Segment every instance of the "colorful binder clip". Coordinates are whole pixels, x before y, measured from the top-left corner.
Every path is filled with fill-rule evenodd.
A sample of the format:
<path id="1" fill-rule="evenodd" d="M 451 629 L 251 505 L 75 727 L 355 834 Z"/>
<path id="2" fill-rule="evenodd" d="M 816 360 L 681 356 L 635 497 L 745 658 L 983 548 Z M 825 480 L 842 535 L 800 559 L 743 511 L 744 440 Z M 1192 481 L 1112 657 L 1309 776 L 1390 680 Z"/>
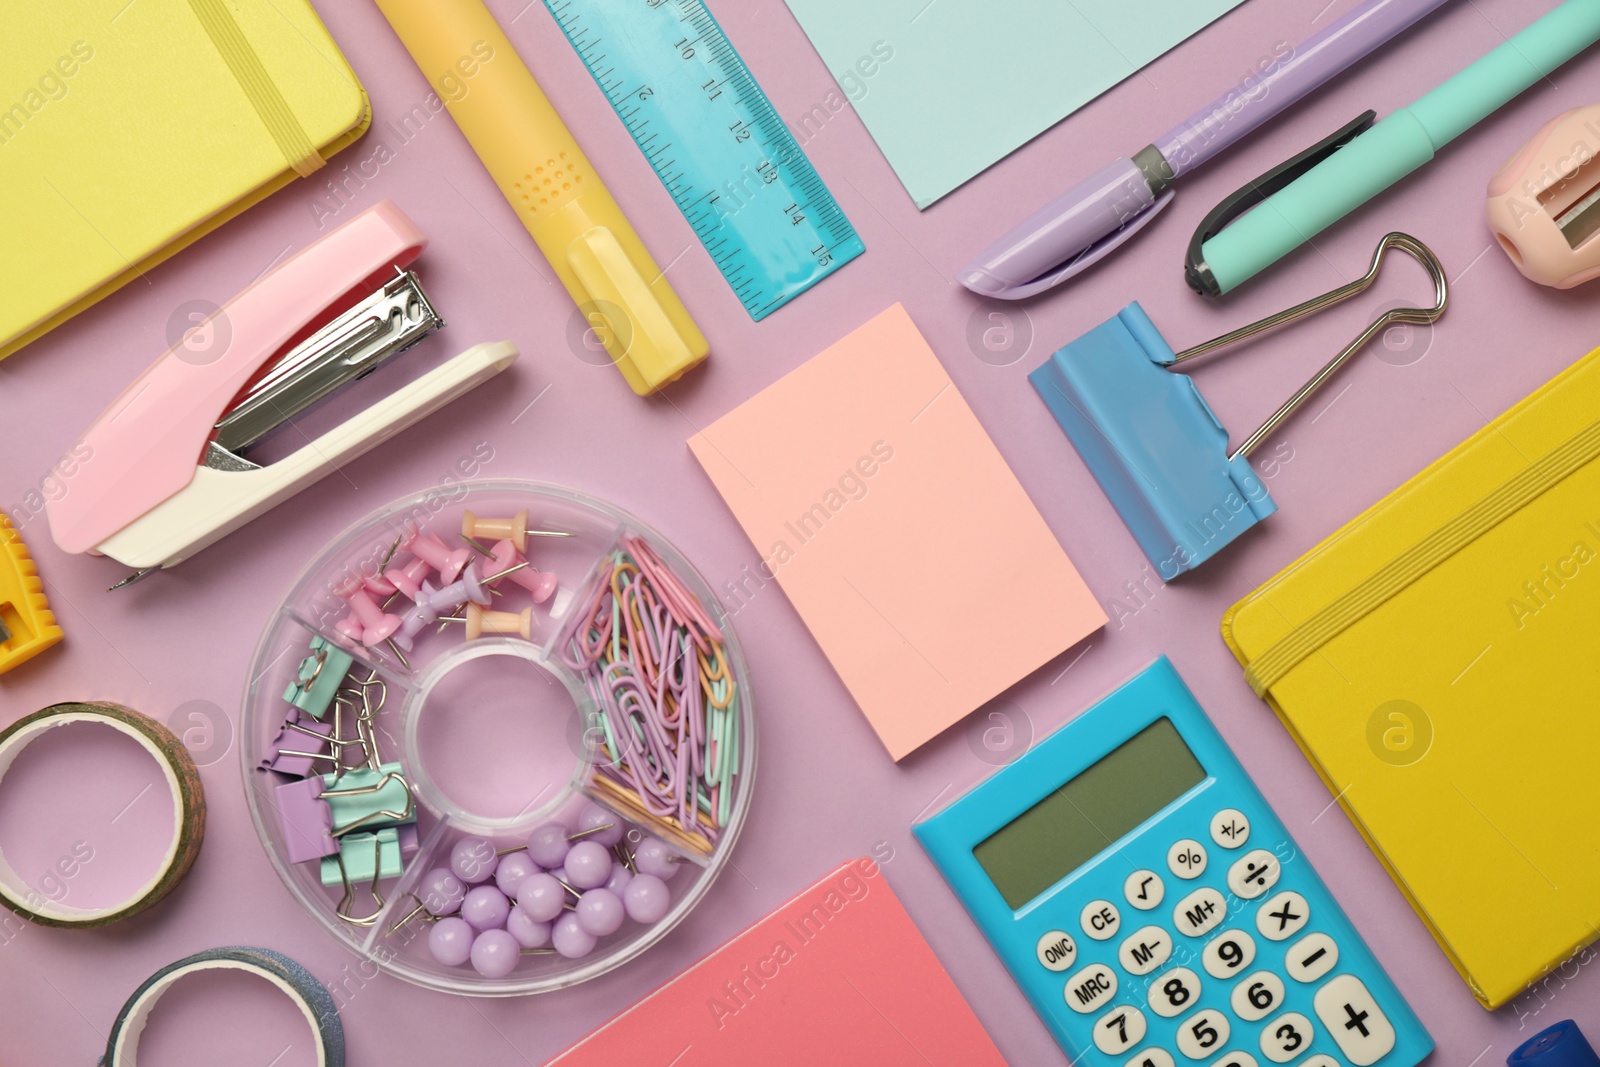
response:
<path id="1" fill-rule="evenodd" d="M 302 661 L 295 680 L 284 693 L 284 700 L 319 720 L 324 717 L 353 662 L 350 654 L 336 647 L 320 636 L 314 636 L 311 641 L 309 654 Z"/>
<path id="2" fill-rule="evenodd" d="M 1277 508 L 1268 491 L 1249 463 L 1248 455 L 1368 342 L 1396 323 L 1425 324 L 1435 321 L 1446 309 L 1447 285 L 1443 267 L 1429 249 L 1412 236 L 1392 232 L 1381 239 L 1366 275 L 1327 293 L 1176 354 L 1137 303 L 1061 349 L 1028 377 L 1083 459 L 1164 581 L 1199 565 Z M 1176 364 L 1308 316 L 1364 292 L 1376 278 L 1387 250 L 1405 251 L 1423 265 L 1434 284 L 1434 307 L 1392 309 L 1376 318 L 1230 454 L 1227 450 L 1228 434 L 1187 375 L 1168 372 Z"/>
<path id="3" fill-rule="evenodd" d="M 49 609 L 35 565 L 27 548 L 5 514 L 0 512 L 0 675 L 61 641 L 64 633 L 56 624 L 54 613 Z"/>
<path id="4" fill-rule="evenodd" d="M 46 504 L 53 534 L 63 551 L 112 556 L 138 571 L 118 586 L 181 561 L 509 366 L 518 353 L 509 342 L 480 344 L 458 355 L 282 459 L 262 466 L 241 455 L 273 430 L 346 383 L 362 377 L 443 325 L 413 274 L 404 269 L 422 252 L 427 240 L 396 206 L 383 201 L 322 238 L 253 283 L 168 350 L 90 426 L 74 454 L 94 457 L 81 463 L 71 492 Z"/>

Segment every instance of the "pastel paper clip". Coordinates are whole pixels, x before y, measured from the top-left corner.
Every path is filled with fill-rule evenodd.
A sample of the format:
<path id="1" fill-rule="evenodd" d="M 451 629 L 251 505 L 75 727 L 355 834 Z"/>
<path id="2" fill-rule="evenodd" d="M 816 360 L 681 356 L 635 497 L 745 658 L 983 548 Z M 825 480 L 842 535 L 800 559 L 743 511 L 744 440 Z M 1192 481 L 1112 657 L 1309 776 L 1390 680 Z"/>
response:
<path id="1" fill-rule="evenodd" d="M 301 663 L 295 679 L 284 693 L 284 700 L 319 720 L 323 718 L 337 691 L 353 663 L 353 657 L 320 636 L 314 636 L 311 641 L 309 654 Z"/>
<path id="2" fill-rule="evenodd" d="M 88 429 L 69 455 L 93 457 L 80 463 L 70 492 L 46 503 L 52 532 L 63 551 L 110 556 L 137 570 L 120 585 L 184 560 L 509 366 L 518 353 L 508 341 L 473 346 L 285 457 L 261 466 L 243 454 L 266 435 L 343 385 L 363 376 L 444 324 L 407 267 L 424 249 L 427 240 L 394 204 L 382 201 L 267 273 L 191 330 L 126 389 Z"/>
<path id="3" fill-rule="evenodd" d="M 1396 323 L 1425 324 L 1435 321 L 1446 309 L 1447 285 L 1443 267 L 1428 248 L 1412 236 L 1390 232 L 1379 242 L 1366 275 L 1334 290 L 1176 354 L 1137 303 L 1061 349 L 1028 377 L 1099 483 L 1163 581 L 1202 564 L 1278 507 L 1250 463 L 1248 455 L 1367 343 Z M 1387 250 L 1405 251 L 1423 265 L 1435 286 L 1432 308 L 1397 308 L 1378 316 L 1230 454 L 1227 449 L 1229 436 L 1188 375 L 1169 371 L 1174 365 L 1324 310 L 1367 290 L 1376 278 Z"/>

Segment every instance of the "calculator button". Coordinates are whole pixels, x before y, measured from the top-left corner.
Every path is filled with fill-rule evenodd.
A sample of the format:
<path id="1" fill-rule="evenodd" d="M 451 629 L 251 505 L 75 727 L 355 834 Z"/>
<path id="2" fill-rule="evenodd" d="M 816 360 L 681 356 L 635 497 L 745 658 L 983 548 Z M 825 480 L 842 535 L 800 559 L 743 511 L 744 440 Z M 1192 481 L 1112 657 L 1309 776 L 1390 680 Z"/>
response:
<path id="1" fill-rule="evenodd" d="M 1138 910 L 1150 910 L 1159 905 L 1164 897 L 1164 883 L 1160 876 L 1147 868 L 1135 872 L 1126 879 L 1124 889 L 1125 896 L 1129 904 Z"/>
<path id="2" fill-rule="evenodd" d="M 1182 1021 L 1177 1028 L 1177 1041 L 1180 1052 L 1190 1059 L 1208 1059 L 1227 1042 L 1230 1032 L 1228 1020 L 1222 1013 L 1214 1009 L 1205 1009 Z"/>
<path id="3" fill-rule="evenodd" d="M 1081 914 L 1081 925 L 1085 934 L 1094 939 L 1102 941 L 1111 938 L 1120 928 L 1120 914 L 1116 906 L 1107 900 L 1097 899 L 1086 905 Z"/>
<path id="4" fill-rule="evenodd" d="M 1235 895 L 1244 899 L 1253 899 L 1263 894 L 1277 882 L 1281 871 L 1279 861 L 1273 853 L 1262 849 L 1255 849 L 1246 854 L 1229 867 L 1227 879 L 1229 889 Z"/>
<path id="5" fill-rule="evenodd" d="M 1315 1032 L 1310 1021 L 1302 1014 L 1291 1012 L 1277 1017 L 1265 1024 L 1260 1036 L 1260 1048 L 1264 1055 L 1274 1063 L 1286 1063 L 1310 1048 Z"/>
<path id="6" fill-rule="evenodd" d="M 1158 1047 L 1151 1047 L 1137 1053 L 1123 1067 L 1174 1067 L 1174 1060 L 1170 1052 Z"/>
<path id="7" fill-rule="evenodd" d="M 1179 931 L 1190 937 L 1198 937 L 1219 925 L 1227 916 L 1226 900 L 1215 888 L 1202 887 L 1180 900 L 1174 909 L 1173 922 Z"/>
<path id="8" fill-rule="evenodd" d="M 1211 820 L 1210 833 L 1212 840 L 1219 846 L 1226 849 L 1234 849 L 1242 846 L 1249 837 L 1250 825 L 1248 818 L 1241 812 L 1236 809 L 1228 808 L 1217 812 Z"/>
<path id="9" fill-rule="evenodd" d="M 1077 951 L 1074 939 L 1064 931 L 1052 930 L 1042 936 L 1036 946 L 1036 953 L 1039 963 L 1051 971 L 1059 972 L 1069 969 L 1076 959 Z"/>
<path id="10" fill-rule="evenodd" d="M 1162 1017 L 1173 1017 L 1195 1006 L 1201 987 L 1199 978 L 1194 972 L 1186 968 L 1179 967 L 1166 972 L 1153 979 L 1147 990 L 1147 1000 L 1150 1008 Z"/>
<path id="11" fill-rule="evenodd" d="M 1163 928 L 1153 925 L 1139 929 L 1122 942 L 1119 951 L 1119 960 L 1123 968 L 1134 975 L 1148 974 L 1166 962 L 1171 956 L 1173 945 L 1171 937 Z"/>
<path id="12" fill-rule="evenodd" d="M 1315 1011 L 1334 1038 L 1345 1058 L 1357 1067 L 1369 1067 L 1393 1049 L 1396 1039 L 1395 1030 L 1363 983 L 1355 975 L 1343 974 L 1332 979 L 1318 990 L 1314 998 Z"/>
<path id="13" fill-rule="evenodd" d="M 1296 1065 L 1296 1067 L 1343 1067 L 1340 1061 L 1329 1055 L 1323 1054 L 1317 1054 L 1307 1058 Z"/>
<path id="14" fill-rule="evenodd" d="M 1207 944 L 1202 955 L 1203 965 L 1209 974 L 1217 978 L 1227 978 L 1237 974 L 1254 960 L 1256 950 L 1253 938 L 1242 930 L 1230 930 L 1220 935 Z"/>
<path id="15" fill-rule="evenodd" d="M 1077 1012 L 1086 1014 L 1104 1005 L 1115 995 L 1118 985 L 1116 974 L 1104 963 L 1095 963 L 1081 969 L 1066 980 L 1064 995 L 1066 1004 Z"/>
<path id="16" fill-rule="evenodd" d="M 1304 897 L 1294 891 L 1283 891 L 1263 903 L 1256 917 L 1258 929 L 1262 935 L 1273 941 L 1282 941 L 1292 936 L 1305 926 L 1309 916 L 1309 906 Z"/>
<path id="17" fill-rule="evenodd" d="M 1338 947 L 1331 937 L 1324 933 L 1313 933 L 1303 938 L 1288 949 L 1285 956 L 1284 969 L 1289 976 L 1299 982 L 1312 982 L 1329 972 L 1337 963 L 1339 956 Z"/>
<path id="18" fill-rule="evenodd" d="M 1234 1013 L 1246 1021 L 1259 1021 L 1283 1004 L 1285 993 L 1283 982 L 1270 971 L 1259 971 L 1241 980 L 1233 990 L 1230 1001 Z"/>
<path id="19" fill-rule="evenodd" d="M 1244 1052 L 1236 1051 L 1225 1054 L 1208 1067 L 1259 1067 L 1254 1057 Z"/>
<path id="20" fill-rule="evenodd" d="M 1181 839 L 1170 847 L 1167 858 L 1169 869 L 1177 876 L 1184 879 L 1193 879 L 1203 873 L 1207 865 L 1207 855 L 1203 846 L 1197 841 L 1190 839 Z"/>
<path id="21" fill-rule="evenodd" d="M 1093 1033 L 1096 1047 L 1105 1053 L 1115 1055 L 1126 1051 L 1142 1040 L 1146 1032 L 1146 1017 L 1135 1007 L 1121 1006 L 1101 1017 L 1094 1026 Z"/>

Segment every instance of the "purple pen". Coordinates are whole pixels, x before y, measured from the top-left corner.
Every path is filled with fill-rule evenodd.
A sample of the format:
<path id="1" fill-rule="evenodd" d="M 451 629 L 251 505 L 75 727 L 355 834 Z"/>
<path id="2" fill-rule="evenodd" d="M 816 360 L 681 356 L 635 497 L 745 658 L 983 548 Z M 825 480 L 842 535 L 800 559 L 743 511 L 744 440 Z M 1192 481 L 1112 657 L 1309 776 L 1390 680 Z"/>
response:
<path id="1" fill-rule="evenodd" d="M 963 285 L 982 296 L 1018 300 L 1042 292 L 1089 268 L 1148 224 L 1173 198 L 1173 181 L 1231 145 L 1449 0 L 1371 0 L 1297 47 L 1280 46 L 1262 69 L 1129 158 L 1118 158 L 1040 209 L 963 267 L 956 276 Z"/>

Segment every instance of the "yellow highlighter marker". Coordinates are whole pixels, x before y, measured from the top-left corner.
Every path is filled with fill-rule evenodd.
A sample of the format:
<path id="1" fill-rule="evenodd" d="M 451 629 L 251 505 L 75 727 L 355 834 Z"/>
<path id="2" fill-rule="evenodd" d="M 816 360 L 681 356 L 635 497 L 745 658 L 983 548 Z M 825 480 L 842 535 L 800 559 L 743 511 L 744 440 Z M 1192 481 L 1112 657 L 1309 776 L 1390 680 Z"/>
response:
<path id="1" fill-rule="evenodd" d="M 376 0 L 380 8 L 555 271 L 635 393 L 649 396 L 706 359 L 709 345 L 604 184 L 482 0 Z M 466 94 L 458 91 L 469 70 L 471 79 Z"/>

